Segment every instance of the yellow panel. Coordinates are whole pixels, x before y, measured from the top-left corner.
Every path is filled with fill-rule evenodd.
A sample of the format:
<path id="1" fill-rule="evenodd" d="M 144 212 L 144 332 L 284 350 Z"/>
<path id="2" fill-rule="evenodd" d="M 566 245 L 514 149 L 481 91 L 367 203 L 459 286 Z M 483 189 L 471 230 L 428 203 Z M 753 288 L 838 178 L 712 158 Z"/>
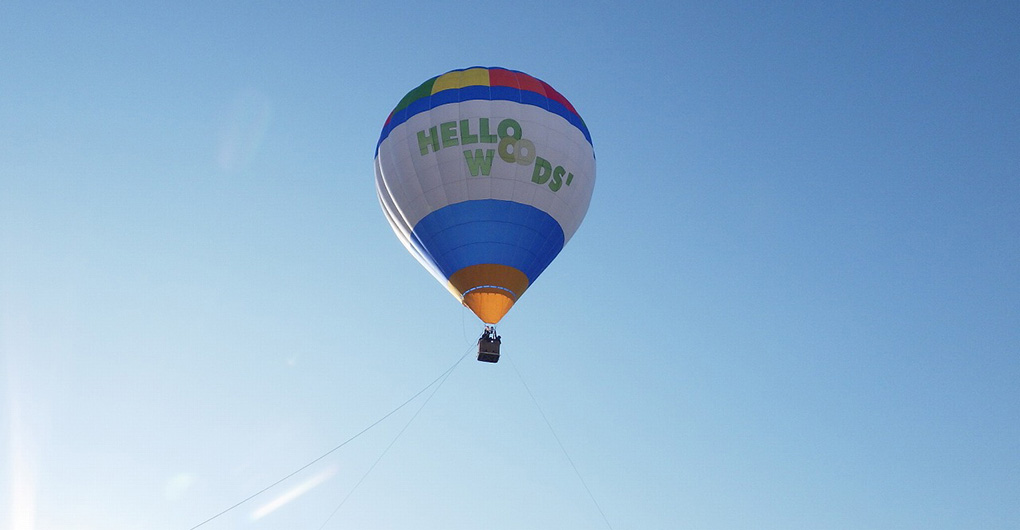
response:
<path id="1" fill-rule="evenodd" d="M 475 68 L 466 70 L 447 73 L 437 78 L 432 87 L 432 94 L 434 94 L 447 89 L 478 85 L 489 86 L 489 71 L 484 68 Z"/>

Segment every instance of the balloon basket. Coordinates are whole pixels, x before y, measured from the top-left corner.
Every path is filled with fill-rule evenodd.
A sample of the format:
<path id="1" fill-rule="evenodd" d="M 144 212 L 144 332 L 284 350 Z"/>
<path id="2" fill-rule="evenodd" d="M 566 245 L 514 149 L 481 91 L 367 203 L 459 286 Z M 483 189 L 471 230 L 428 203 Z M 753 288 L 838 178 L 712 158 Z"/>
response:
<path id="1" fill-rule="evenodd" d="M 482 335 L 478 340 L 478 353 L 477 360 L 481 362 L 495 363 L 499 361 L 501 337 L 495 333 L 495 329 L 487 325 Z"/>

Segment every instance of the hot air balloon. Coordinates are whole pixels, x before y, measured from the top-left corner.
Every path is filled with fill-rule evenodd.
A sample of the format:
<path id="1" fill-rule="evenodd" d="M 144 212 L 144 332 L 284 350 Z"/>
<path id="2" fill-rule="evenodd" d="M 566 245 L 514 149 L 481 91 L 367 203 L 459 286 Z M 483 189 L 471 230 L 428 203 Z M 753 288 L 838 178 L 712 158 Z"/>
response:
<path id="1" fill-rule="evenodd" d="M 479 344 L 479 360 L 498 361 L 500 339 L 493 328 L 540 275 L 574 234 L 587 212 L 595 182 L 595 157 L 589 130 L 571 103 L 547 83 L 521 72 L 495 67 L 475 67 L 452 71 L 429 79 L 403 97 L 385 121 L 376 150 L 375 168 L 378 197 L 388 222 L 409 252 L 444 286 L 487 325 Z"/>

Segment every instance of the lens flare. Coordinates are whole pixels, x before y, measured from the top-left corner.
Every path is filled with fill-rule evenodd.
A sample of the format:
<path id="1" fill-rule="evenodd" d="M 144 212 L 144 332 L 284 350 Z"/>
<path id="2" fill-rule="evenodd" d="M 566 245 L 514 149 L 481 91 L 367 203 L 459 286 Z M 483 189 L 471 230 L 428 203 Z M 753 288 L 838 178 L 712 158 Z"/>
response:
<path id="1" fill-rule="evenodd" d="M 258 149 L 270 124 L 272 109 L 271 103 L 268 97 L 258 92 L 249 90 L 241 93 L 233 100 L 221 132 L 217 159 L 222 170 L 229 171 L 236 171 L 246 166 Z"/>
<path id="2" fill-rule="evenodd" d="M 336 473 L 336 467 L 331 467 L 313 476 L 254 511 L 251 516 L 251 520 L 257 520 L 269 514 L 301 496 L 330 478 Z"/>
<path id="3" fill-rule="evenodd" d="M 9 422 L 10 476 L 11 484 L 10 529 L 15 530 L 33 530 L 35 526 L 36 489 L 34 447 L 32 436 L 23 418 L 24 413 L 17 395 L 15 382 L 11 380 L 8 385 L 9 391 L 7 397 Z"/>

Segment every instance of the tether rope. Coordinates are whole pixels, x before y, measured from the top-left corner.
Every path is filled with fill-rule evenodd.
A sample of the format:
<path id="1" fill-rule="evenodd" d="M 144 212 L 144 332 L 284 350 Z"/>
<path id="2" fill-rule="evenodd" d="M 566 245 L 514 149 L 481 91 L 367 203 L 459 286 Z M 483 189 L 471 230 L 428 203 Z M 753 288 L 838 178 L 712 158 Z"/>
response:
<path id="1" fill-rule="evenodd" d="M 588 495 L 600 514 L 607 527 L 611 530 L 614 530 L 597 500 L 579 471 L 556 432 L 548 418 L 524 379 L 521 373 L 512 359 L 508 359 L 510 363 L 521 382 L 535 406 L 560 448 Z"/>
<path id="2" fill-rule="evenodd" d="M 467 353 L 464 354 L 456 364 L 444 373 L 439 382 L 421 405 L 400 431 L 395 435 L 393 439 L 369 468 L 325 520 L 318 530 L 322 530 L 343 506 L 374 469 L 393 446 L 396 442 L 410 426 L 429 402 L 442 386 L 452 373 L 453 369 L 466 357 Z"/>
<path id="3" fill-rule="evenodd" d="M 382 422 L 417 398 L 427 390 L 441 380 L 445 380 L 458 364 L 470 353 L 471 348 L 446 370 L 431 382 L 398 406 L 359 432 L 336 446 L 290 473 L 240 501 L 190 528 L 189 530 L 195 530 L 231 511 L 280 484 L 323 459 L 346 445 Z"/>

